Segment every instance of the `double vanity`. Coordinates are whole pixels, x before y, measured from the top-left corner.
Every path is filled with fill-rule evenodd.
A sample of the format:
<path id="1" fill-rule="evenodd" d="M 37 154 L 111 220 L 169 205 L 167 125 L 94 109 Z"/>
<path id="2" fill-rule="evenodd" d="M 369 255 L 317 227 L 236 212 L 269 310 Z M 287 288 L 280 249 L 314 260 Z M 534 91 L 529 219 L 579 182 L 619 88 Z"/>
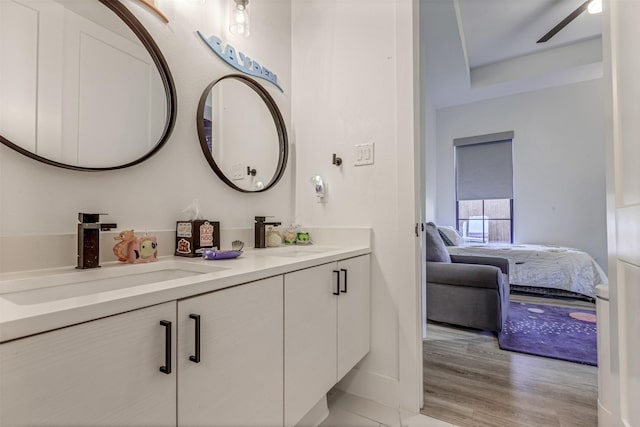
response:
<path id="1" fill-rule="evenodd" d="M 294 426 L 310 412 L 315 415 L 327 393 L 370 349 L 370 240 L 349 246 L 302 246 L 247 250 L 238 259 L 213 261 L 168 257 L 146 264 L 109 263 L 87 270 L 64 268 L 0 274 L 0 426 Z M 0 143 L 45 165 L 86 172 L 116 171 L 146 162 L 168 142 L 177 119 L 176 88 L 167 61 L 144 25 L 118 0 L 72 2 L 20 0 L 0 3 L 0 13 L 8 24 L 0 28 L 0 52 L 6 47 L 0 71 L 12 85 L 0 88 L 2 94 Z M 197 107 L 197 138 L 207 163 L 223 183 L 241 193 L 260 193 L 273 187 L 282 178 L 289 157 L 285 120 L 269 91 L 246 75 L 219 75 L 205 88 Z M 44 235 L 36 250 L 65 255 L 66 235 Z M 96 236 L 88 251 L 93 264 L 80 257 L 80 268 L 99 265 Z M 4 258 L 4 264 L 16 269 L 23 264 Z M 128 221 L 141 222 L 133 212 Z M 96 223 L 89 227 L 97 235 Z"/>
<path id="2" fill-rule="evenodd" d="M 369 351 L 370 307 L 370 250 L 369 246 L 335 247 L 315 246 L 250 249 L 237 259 L 221 261 L 167 257 L 150 264 L 109 264 L 94 270 L 57 269 L 5 274 L 0 282 L 0 425 L 4 425 L 217 426 L 245 425 L 294 426 Z"/>

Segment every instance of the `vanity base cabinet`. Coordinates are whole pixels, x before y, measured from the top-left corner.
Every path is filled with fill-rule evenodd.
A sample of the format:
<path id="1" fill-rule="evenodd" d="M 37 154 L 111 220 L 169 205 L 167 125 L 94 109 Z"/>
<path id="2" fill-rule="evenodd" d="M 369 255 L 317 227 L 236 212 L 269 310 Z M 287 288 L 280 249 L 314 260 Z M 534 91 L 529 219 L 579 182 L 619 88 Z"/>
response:
<path id="1" fill-rule="evenodd" d="M 366 255 L 341 261 L 338 264 L 338 269 L 341 273 L 341 286 L 338 304 L 337 322 L 338 326 L 337 333 L 338 350 L 337 355 L 337 381 L 341 380 L 370 350 L 370 256 Z"/>
<path id="2" fill-rule="evenodd" d="M 364 255 L 147 307 L 9 341 L 0 344 L 0 427 L 53 426 L 167 427 L 294 426 L 369 351 L 370 299 L 370 256 Z"/>
<path id="3" fill-rule="evenodd" d="M 0 344 L 0 426 L 5 427 L 51 425 L 56 426 L 176 426 L 176 375 L 173 370 L 169 375 L 160 371 L 160 366 L 166 366 L 166 349 L 170 350 L 171 359 L 175 360 L 175 346 L 166 347 L 167 327 L 175 335 L 176 302 L 170 302 Z M 161 326 L 160 321 L 170 322 Z"/>
<path id="4" fill-rule="evenodd" d="M 337 325 L 336 307 L 338 297 L 332 294 L 336 291 L 337 282 L 334 278 L 335 262 L 291 273 L 285 274 L 284 355 L 285 368 L 284 377 L 284 425 L 290 427 L 296 424 L 320 399 L 336 383 L 337 349 L 336 329 Z"/>
<path id="5" fill-rule="evenodd" d="M 370 345 L 370 256 L 366 255 L 285 274 L 284 299 L 284 359 L 285 365 L 284 380 L 284 422 L 287 427 L 293 426 L 360 360 L 368 353 Z"/>
<path id="6" fill-rule="evenodd" d="M 283 426 L 283 275 L 257 281 L 179 301 L 178 306 L 179 331 L 178 358 L 178 426 Z M 200 325 L 198 338 L 196 331 L 198 321 Z"/>

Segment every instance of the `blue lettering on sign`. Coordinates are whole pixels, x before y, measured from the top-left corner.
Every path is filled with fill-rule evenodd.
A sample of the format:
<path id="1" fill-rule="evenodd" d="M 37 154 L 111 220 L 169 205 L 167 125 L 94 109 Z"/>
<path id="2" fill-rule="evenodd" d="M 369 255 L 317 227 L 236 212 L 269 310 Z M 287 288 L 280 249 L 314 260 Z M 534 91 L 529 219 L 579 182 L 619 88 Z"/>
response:
<path id="1" fill-rule="evenodd" d="M 237 59 L 236 57 L 235 50 L 232 46 L 228 45 L 227 45 L 225 49 L 224 56 L 227 62 L 237 63 Z"/>
<path id="2" fill-rule="evenodd" d="M 277 75 L 248 56 L 241 52 L 237 52 L 235 48 L 228 44 L 223 48 L 223 44 L 221 39 L 213 35 L 206 37 L 198 31 L 196 31 L 199 36 L 216 55 L 233 67 L 242 72 L 249 75 L 267 80 L 276 86 L 281 92 L 285 92 L 277 82 Z"/>

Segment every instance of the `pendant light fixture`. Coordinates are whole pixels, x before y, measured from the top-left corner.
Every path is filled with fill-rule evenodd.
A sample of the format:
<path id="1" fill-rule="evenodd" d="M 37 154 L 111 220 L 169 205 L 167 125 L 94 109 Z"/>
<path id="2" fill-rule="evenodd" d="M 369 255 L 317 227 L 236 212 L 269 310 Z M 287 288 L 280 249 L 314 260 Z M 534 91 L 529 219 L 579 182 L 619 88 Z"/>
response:
<path id="1" fill-rule="evenodd" d="M 232 34 L 240 36 L 248 37 L 250 33 L 249 0 L 233 0 L 234 3 L 232 9 L 230 20 L 229 30 Z"/>

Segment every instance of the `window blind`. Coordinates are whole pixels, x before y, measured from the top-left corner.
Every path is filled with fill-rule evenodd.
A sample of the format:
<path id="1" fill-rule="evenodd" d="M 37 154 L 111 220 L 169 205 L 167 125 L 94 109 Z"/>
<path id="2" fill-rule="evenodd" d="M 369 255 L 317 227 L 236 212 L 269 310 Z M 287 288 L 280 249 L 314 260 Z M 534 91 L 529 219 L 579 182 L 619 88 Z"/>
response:
<path id="1" fill-rule="evenodd" d="M 506 199 L 513 198 L 513 175 L 512 142 L 513 132 L 503 132 L 505 133 L 477 136 L 479 137 L 462 138 L 454 140 L 456 169 L 456 190 L 457 200 L 473 200 Z"/>

